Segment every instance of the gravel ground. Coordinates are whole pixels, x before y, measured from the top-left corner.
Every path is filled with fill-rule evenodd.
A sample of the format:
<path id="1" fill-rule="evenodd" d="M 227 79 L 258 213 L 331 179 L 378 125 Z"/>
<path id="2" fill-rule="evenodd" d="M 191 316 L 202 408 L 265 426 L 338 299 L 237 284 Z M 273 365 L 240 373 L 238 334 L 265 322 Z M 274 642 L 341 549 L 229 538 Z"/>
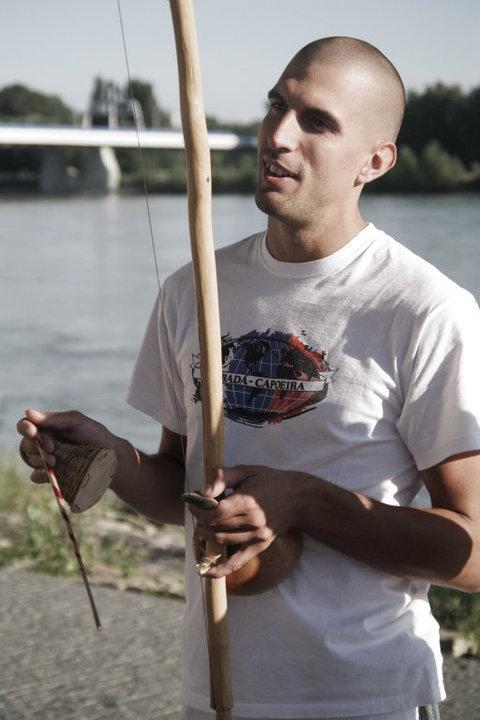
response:
<path id="1" fill-rule="evenodd" d="M 171 720 L 179 718 L 180 678 L 180 630 L 183 602 L 179 600 L 100 587 L 93 588 L 103 626 L 101 634 L 95 630 L 83 586 L 76 579 L 54 578 L 7 567 L 0 572 L 0 720 Z M 480 661 L 472 658 L 455 659 L 448 655 L 444 662 L 449 699 L 442 707 L 442 720 L 480 720 Z"/>

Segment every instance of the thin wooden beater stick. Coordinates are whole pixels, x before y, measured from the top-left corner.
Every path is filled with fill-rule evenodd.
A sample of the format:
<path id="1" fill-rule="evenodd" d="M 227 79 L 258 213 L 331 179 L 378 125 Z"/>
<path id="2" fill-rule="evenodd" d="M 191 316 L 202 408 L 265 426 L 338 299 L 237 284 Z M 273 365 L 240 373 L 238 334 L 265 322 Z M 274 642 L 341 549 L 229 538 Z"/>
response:
<path id="1" fill-rule="evenodd" d="M 66 507 L 56 476 L 52 468 L 49 467 L 44 452 L 36 438 L 35 442 L 45 470 L 47 474 L 61 514 L 66 526 L 68 536 L 72 546 L 86 590 L 97 630 L 100 631 L 102 628 L 98 613 L 79 548 Z"/>

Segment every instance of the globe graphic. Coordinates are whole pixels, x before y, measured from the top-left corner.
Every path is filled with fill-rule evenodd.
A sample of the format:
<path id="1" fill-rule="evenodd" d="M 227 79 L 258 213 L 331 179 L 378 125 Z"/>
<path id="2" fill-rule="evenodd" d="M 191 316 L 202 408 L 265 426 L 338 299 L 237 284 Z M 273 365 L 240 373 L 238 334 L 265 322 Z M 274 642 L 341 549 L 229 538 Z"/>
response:
<path id="1" fill-rule="evenodd" d="M 303 381 L 318 380 L 321 371 L 330 370 L 324 359 L 324 353 L 317 353 L 292 336 L 281 333 L 267 333 L 262 334 L 252 333 L 230 342 L 224 365 L 224 403 L 226 416 L 238 422 L 256 427 L 277 422 L 299 415 L 324 398 L 327 391 L 326 382 L 322 391 L 305 391 L 260 387 L 255 383 L 227 382 L 230 377 L 246 376 L 250 378 L 261 378 Z"/>

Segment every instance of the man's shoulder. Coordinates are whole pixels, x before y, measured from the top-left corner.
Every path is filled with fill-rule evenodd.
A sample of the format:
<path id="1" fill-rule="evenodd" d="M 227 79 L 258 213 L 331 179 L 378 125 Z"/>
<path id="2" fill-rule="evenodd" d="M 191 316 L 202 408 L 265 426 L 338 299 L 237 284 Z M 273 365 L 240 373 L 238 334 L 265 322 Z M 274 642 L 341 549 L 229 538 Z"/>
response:
<path id="1" fill-rule="evenodd" d="M 258 243 L 265 231 L 248 236 L 238 241 L 218 249 L 215 252 L 215 257 L 218 275 L 231 271 L 238 272 L 240 268 L 254 262 L 255 255 L 258 247 Z M 165 292 L 172 293 L 176 293 L 181 292 L 190 287 L 193 287 L 193 267 L 192 260 L 176 270 L 168 276 L 163 283 Z"/>
<path id="2" fill-rule="evenodd" d="M 394 296 L 404 305 L 411 306 L 418 312 L 425 308 L 427 312 L 447 302 L 455 302 L 462 299 L 471 298 L 471 294 L 434 265 L 408 248 L 400 242 L 383 232 L 383 241 L 379 255 L 380 266 L 379 271 L 384 271 L 388 281 L 385 292 Z"/>

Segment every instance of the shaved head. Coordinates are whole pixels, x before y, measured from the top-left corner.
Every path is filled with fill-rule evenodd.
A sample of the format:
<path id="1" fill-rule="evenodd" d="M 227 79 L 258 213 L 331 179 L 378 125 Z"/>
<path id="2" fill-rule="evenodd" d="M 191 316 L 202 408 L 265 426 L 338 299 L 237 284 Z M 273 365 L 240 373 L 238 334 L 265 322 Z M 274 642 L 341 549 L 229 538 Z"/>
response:
<path id="1" fill-rule="evenodd" d="M 405 104 L 405 93 L 403 84 L 395 68 L 381 52 L 367 42 L 347 37 L 329 37 L 312 42 L 300 50 L 289 63 L 268 95 L 268 109 L 259 129 L 258 144 L 258 179 L 256 197 L 257 206 L 269 216 L 269 231 L 285 241 L 284 256 L 289 257 L 288 246 L 296 236 L 309 237 L 314 245 L 319 224 L 337 227 L 344 226 L 345 234 L 351 237 L 363 226 L 358 205 L 360 195 L 365 184 L 377 179 L 394 167 L 397 155 L 395 141 L 402 121 Z"/>
<path id="2" fill-rule="evenodd" d="M 283 74 L 288 75 L 292 70 L 296 72 L 313 64 L 333 65 L 341 68 L 354 70 L 364 78 L 364 92 L 359 92 L 358 97 L 352 97 L 352 103 L 363 103 L 366 127 L 376 135 L 378 140 L 395 142 L 400 129 L 405 109 L 405 89 L 399 73 L 385 55 L 372 45 L 359 39 L 338 36 L 323 38 L 312 42 L 301 49 L 293 58 Z"/>

